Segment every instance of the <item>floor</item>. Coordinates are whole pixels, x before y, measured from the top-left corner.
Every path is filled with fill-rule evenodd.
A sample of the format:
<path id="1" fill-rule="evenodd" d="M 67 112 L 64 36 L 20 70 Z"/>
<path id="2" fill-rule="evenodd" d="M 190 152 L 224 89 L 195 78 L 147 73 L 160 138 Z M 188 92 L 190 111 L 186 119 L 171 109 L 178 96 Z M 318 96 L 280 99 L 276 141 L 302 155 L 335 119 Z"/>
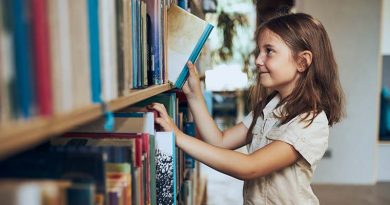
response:
<path id="1" fill-rule="evenodd" d="M 319 199 L 322 205 L 390 205 L 390 182 L 383 183 L 378 183 L 373 186 L 334 185 L 313 185 L 313 189 L 315 193 Z"/>
<path id="2" fill-rule="evenodd" d="M 320 201 L 321 205 L 390 205 L 390 182 L 385 183 L 378 183 L 374 186 L 365 186 L 343 185 L 312 185 L 313 189 Z M 203 205 L 238 205 L 242 204 L 242 190 L 243 182 L 239 180 L 220 173 L 202 164 L 202 168 L 201 172 L 207 176 L 207 203 Z"/>

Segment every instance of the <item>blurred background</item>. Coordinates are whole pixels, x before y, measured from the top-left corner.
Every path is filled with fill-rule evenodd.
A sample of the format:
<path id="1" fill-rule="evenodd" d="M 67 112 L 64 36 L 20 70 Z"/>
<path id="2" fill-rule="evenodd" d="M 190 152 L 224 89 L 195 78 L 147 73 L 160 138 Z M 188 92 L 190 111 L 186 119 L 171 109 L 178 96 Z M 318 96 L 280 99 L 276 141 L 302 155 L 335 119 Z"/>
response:
<path id="1" fill-rule="evenodd" d="M 329 146 L 315 173 L 313 184 L 314 190 L 320 199 L 321 204 L 390 204 L 390 140 L 390 121 L 389 114 L 390 93 L 388 89 L 390 85 L 390 0 L 330 0 L 326 1 L 314 0 L 260 0 L 256 1 L 248 0 L 203 0 L 204 5 L 211 4 L 216 6 L 205 15 L 207 20 L 218 27 L 212 34 L 208 43 L 209 51 L 201 55 L 208 60 L 201 61 L 207 65 L 200 66 L 204 69 L 206 95 L 213 102 L 212 111 L 214 118 L 222 129 L 229 127 L 241 121 L 247 112 L 246 106 L 248 85 L 253 83 L 254 56 L 250 54 L 254 48 L 253 33 L 258 23 L 281 10 L 288 10 L 307 13 L 320 20 L 324 25 L 330 37 L 339 69 L 340 78 L 346 97 L 346 118 L 340 123 L 331 128 Z M 221 174 L 203 165 L 203 169 L 208 175 L 208 204 L 242 204 L 242 181 Z M 245 148 L 239 150 L 245 153 Z"/>

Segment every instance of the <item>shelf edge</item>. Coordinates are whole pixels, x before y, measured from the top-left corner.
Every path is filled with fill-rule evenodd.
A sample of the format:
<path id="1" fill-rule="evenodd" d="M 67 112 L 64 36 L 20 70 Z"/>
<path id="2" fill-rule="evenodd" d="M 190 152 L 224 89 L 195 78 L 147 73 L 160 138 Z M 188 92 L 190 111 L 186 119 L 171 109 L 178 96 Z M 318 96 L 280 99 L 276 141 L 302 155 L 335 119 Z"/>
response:
<path id="1" fill-rule="evenodd" d="M 32 147 L 53 136 L 57 135 L 82 124 L 87 123 L 97 118 L 102 115 L 101 108 L 99 104 L 94 104 L 63 114 L 57 114 L 53 116 L 44 118 L 42 117 L 36 117 L 24 122 L 19 121 L 0 126 L 0 160 L 31 147 Z M 118 110 L 155 95 L 171 90 L 172 88 L 170 84 L 162 84 L 164 85 L 151 86 L 141 90 L 133 90 L 128 95 L 119 97 L 118 99 L 113 100 L 108 103 L 109 110 L 114 111 Z"/>

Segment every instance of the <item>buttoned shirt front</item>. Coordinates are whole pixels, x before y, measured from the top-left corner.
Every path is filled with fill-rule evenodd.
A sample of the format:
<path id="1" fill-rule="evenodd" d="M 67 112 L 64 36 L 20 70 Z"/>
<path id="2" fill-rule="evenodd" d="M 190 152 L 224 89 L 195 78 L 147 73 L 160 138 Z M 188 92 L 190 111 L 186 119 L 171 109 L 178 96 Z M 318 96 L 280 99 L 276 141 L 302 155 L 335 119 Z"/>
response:
<path id="1" fill-rule="evenodd" d="M 251 144 L 247 146 L 249 153 L 252 153 L 272 142 L 278 140 L 292 145 L 301 156 L 295 163 L 283 169 L 261 177 L 244 182 L 243 195 L 245 205 L 316 205 L 320 203 L 312 190 L 310 185 L 316 166 L 325 152 L 328 146 L 329 127 L 326 115 L 323 111 L 316 116 L 313 121 L 309 126 L 307 121 L 302 121 L 302 117 L 307 114 L 300 115 L 285 124 L 281 125 L 279 119 L 275 116 L 280 116 L 283 106 L 276 107 L 281 98 L 277 95 L 269 102 L 263 110 L 264 118 L 260 116 L 256 121 L 253 131 L 253 138 Z M 248 129 L 253 120 L 253 112 L 244 118 L 243 123 Z"/>

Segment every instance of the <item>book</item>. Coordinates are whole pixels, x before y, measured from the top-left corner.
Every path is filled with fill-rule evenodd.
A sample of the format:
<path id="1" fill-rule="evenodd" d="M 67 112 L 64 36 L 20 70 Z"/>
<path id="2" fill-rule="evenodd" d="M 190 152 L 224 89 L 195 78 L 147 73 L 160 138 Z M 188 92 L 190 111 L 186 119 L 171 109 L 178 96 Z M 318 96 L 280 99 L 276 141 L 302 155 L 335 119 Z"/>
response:
<path id="1" fill-rule="evenodd" d="M 69 13 L 70 45 L 71 50 L 70 50 L 72 62 L 71 61 L 72 75 L 72 87 L 73 97 L 71 98 L 73 101 L 73 108 L 75 109 L 89 105 L 92 103 L 92 93 L 91 70 L 89 39 L 88 8 L 88 0 L 78 0 L 76 1 L 68 1 L 69 9 Z"/>
<path id="2" fill-rule="evenodd" d="M 117 63 L 117 49 L 116 45 L 117 39 L 116 34 L 117 30 L 115 17 L 116 17 L 115 1 L 107 0 L 99 0 L 99 27 L 100 31 L 101 59 L 101 71 L 102 93 L 102 98 L 106 101 L 116 99 L 118 96 L 118 76 L 117 72 L 118 68 Z"/>
<path id="3" fill-rule="evenodd" d="M 145 153 L 148 159 L 144 160 L 149 163 L 143 167 L 148 167 L 144 170 L 150 170 L 145 176 L 146 181 L 145 184 L 149 184 L 145 193 L 146 195 L 146 199 L 150 198 L 151 204 L 155 204 L 156 198 L 156 189 L 155 191 L 156 183 L 155 172 L 155 131 L 154 122 L 155 114 L 152 112 L 134 112 L 140 109 L 132 108 L 126 108 L 114 114 L 115 120 L 115 126 L 113 130 L 114 133 L 109 133 L 103 129 L 104 125 L 104 119 L 102 118 L 95 121 L 86 125 L 79 127 L 73 130 L 73 132 L 77 132 L 90 133 L 89 137 L 100 135 L 105 135 L 100 133 L 107 133 L 106 136 L 118 136 L 119 133 L 125 134 L 132 133 L 143 133 L 149 136 L 142 139 L 149 141 L 147 142 L 143 142 L 143 145 L 148 146 L 142 150 L 148 150 L 149 153 Z M 70 133 L 73 135 L 75 133 Z M 137 164 L 139 164 L 139 160 Z"/>
<path id="4" fill-rule="evenodd" d="M 37 104 L 38 109 L 38 113 L 43 116 L 47 116 L 53 113 L 52 93 L 51 78 L 51 72 L 49 42 L 48 23 L 47 0 L 33 0 L 31 4 L 32 8 L 32 29 L 33 61 L 34 69 L 35 73 L 34 78 L 36 86 Z"/>
<path id="5" fill-rule="evenodd" d="M 69 111 L 73 108 L 73 100 L 69 100 L 74 97 L 73 90 L 73 86 L 74 82 L 72 78 L 72 66 L 70 34 L 69 3 L 68 1 L 60 0 L 47 0 L 48 8 L 49 30 L 50 42 L 51 72 L 53 105 L 54 113 L 61 113 Z"/>
<path id="6" fill-rule="evenodd" d="M 143 204 L 142 201 L 150 201 L 150 184 L 148 179 L 150 175 L 149 156 L 150 150 L 148 150 L 150 141 L 149 135 L 145 133 L 82 133 L 67 133 L 62 137 L 52 140 L 52 145 L 73 146 L 82 146 L 105 147 L 109 148 L 106 153 L 108 156 L 107 162 L 121 163 L 125 162 L 130 163 L 133 171 L 132 174 L 132 193 L 131 193 L 134 204 Z M 122 152 L 120 148 L 123 148 L 131 153 L 132 158 L 128 159 L 123 159 L 130 155 Z M 114 156 L 119 154 L 123 156 Z M 120 154 L 120 152 L 124 153 Z"/>
<path id="7" fill-rule="evenodd" d="M 14 60 L 13 53 L 13 33 L 12 29 L 11 16 L 11 2 L 8 0 L 1 0 L 0 3 L 1 4 L 0 9 L 0 122 L 5 122 L 11 119 L 11 111 L 13 106 L 12 99 L 12 93 L 10 89 L 12 84 L 15 80 L 14 72 L 15 70 L 13 60 Z"/>
<path id="8" fill-rule="evenodd" d="M 14 46 L 14 55 L 15 73 L 16 79 L 12 92 L 16 96 L 13 103 L 16 108 L 16 115 L 26 119 L 34 115 L 36 103 L 34 86 L 33 75 L 32 52 L 31 32 L 32 20 L 29 14 L 31 10 L 31 2 L 26 0 L 13 0 L 10 6 L 11 12 Z"/>
<path id="9" fill-rule="evenodd" d="M 156 160 L 156 180 L 157 203 L 159 205 L 165 205 L 176 204 L 176 195 L 177 191 L 176 182 L 176 165 L 175 142 L 175 137 L 173 132 L 156 132 L 155 140 Z"/>
<path id="10" fill-rule="evenodd" d="M 120 189 L 122 193 L 117 194 L 118 195 L 122 195 L 122 200 L 118 200 L 118 202 L 121 201 L 125 202 L 126 205 L 131 204 L 131 198 L 132 200 L 131 191 L 131 183 L 132 185 L 131 176 L 131 168 L 130 164 L 126 163 L 107 163 L 105 164 L 106 174 L 106 178 L 108 179 L 107 186 L 107 192 L 108 190 L 110 197 L 109 196 L 110 200 L 113 194 L 113 198 L 115 198 L 116 194 L 112 193 L 111 195 L 111 192 L 116 192 L 114 191 L 118 188 Z M 111 201 L 110 201 L 110 205 L 116 203 L 111 203 Z"/>
<path id="11" fill-rule="evenodd" d="M 140 102 L 135 104 L 134 106 L 136 107 L 140 107 L 149 105 L 156 102 L 159 103 L 164 104 L 169 116 L 176 122 L 177 114 L 177 110 L 176 93 L 172 93 L 163 93 L 152 97 Z"/>
<path id="12" fill-rule="evenodd" d="M 175 87 L 181 89 L 183 86 L 187 78 L 189 73 L 187 65 L 188 60 L 195 63 L 201 51 L 201 50 L 212 30 L 213 26 L 207 22 L 173 4 L 172 4 L 168 10 L 168 37 L 167 44 L 168 80 L 173 83 Z"/>
<path id="13" fill-rule="evenodd" d="M 133 28 L 133 19 L 134 17 L 132 12 L 134 2 L 131 0 L 120 0 L 122 5 L 121 9 L 122 11 L 122 32 L 121 30 L 122 36 L 122 44 L 118 46 L 123 47 L 123 58 L 122 60 L 123 66 L 124 86 L 123 95 L 126 95 L 133 86 L 133 75 L 134 77 L 133 67 L 135 66 L 135 62 L 132 57 L 137 53 L 133 47 L 135 35 L 132 30 Z"/>
<path id="14" fill-rule="evenodd" d="M 89 50 L 90 50 L 89 54 L 90 72 L 91 84 L 90 84 L 92 95 L 91 101 L 94 103 L 99 103 L 102 101 L 101 96 L 101 89 L 100 58 L 100 49 L 99 18 L 99 4 L 98 0 L 87 0 L 88 25 L 89 45 Z"/>
<path id="15" fill-rule="evenodd" d="M 105 191 L 104 157 L 102 153 L 95 148 L 91 147 L 50 147 L 50 149 L 45 151 L 32 150 L 10 158 L 1 162 L 0 165 L 2 168 L 0 171 L 0 178 L 7 178 L 42 179 L 65 179 L 77 183 L 88 183 L 93 182 L 94 186 L 96 185 L 96 191 L 98 195 L 104 195 Z"/>
<path id="16" fill-rule="evenodd" d="M 162 67 L 160 65 L 160 56 L 162 55 L 160 43 L 161 43 L 161 27 L 160 29 L 161 23 L 161 0 L 147 0 L 147 12 L 150 17 L 150 27 L 148 30 L 150 37 L 150 66 L 148 75 L 149 79 L 149 85 L 156 85 L 161 84 L 161 79 L 160 75 Z"/>

